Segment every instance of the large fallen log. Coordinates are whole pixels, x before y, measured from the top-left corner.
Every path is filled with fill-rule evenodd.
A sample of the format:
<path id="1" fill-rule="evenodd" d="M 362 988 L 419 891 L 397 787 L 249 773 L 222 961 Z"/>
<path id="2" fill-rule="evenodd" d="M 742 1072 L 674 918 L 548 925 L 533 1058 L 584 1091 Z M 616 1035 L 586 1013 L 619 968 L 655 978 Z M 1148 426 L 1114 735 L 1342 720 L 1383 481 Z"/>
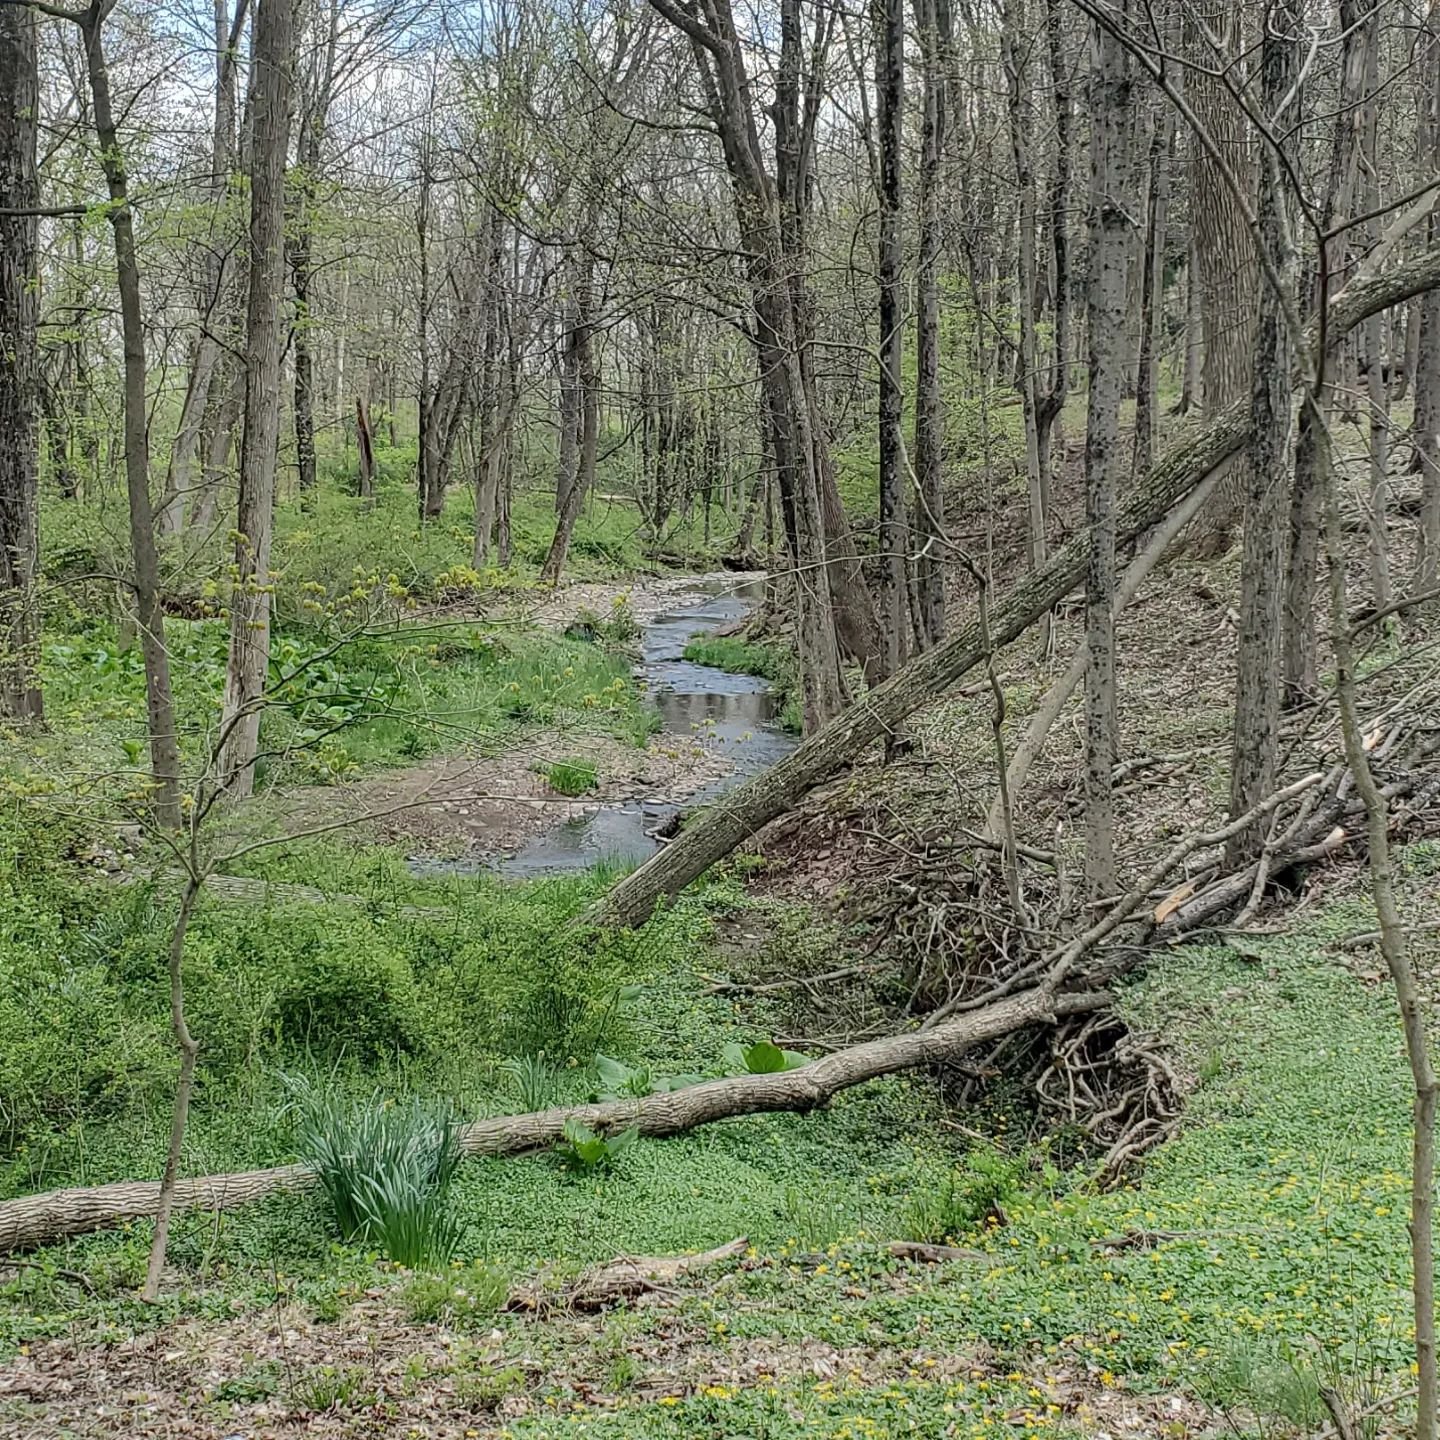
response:
<path id="1" fill-rule="evenodd" d="M 890 1073 L 955 1059 L 969 1049 L 1028 1026 L 1099 1008 L 1109 999 L 1102 991 L 1055 995 L 1050 988 L 1037 987 L 927 1030 L 902 1033 L 840 1050 L 790 1072 L 713 1079 L 673 1093 L 484 1119 L 463 1128 L 458 1139 L 466 1155 L 512 1155 L 551 1146 L 562 1138 L 564 1123 L 573 1116 L 600 1132 L 633 1127 L 646 1136 L 666 1136 L 737 1116 L 765 1112 L 814 1110 L 843 1090 Z M 137 1181 L 51 1191 L 0 1203 L 0 1253 L 26 1248 L 155 1214 L 161 1188 L 158 1181 Z M 315 1183 L 314 1173 L 300 1163 L 270 1169 L 183 1179 L 177 1184 L 174 1209 L 230 1210 L 274 1193 L 304 1189 Z"/>
<path id="2" fill-rule="evenodd" d="M 673 842 L 619 883 L 593 913 L 596 920 L 633 926 L 648 920 L 660 898 L 677 893 L 883 737 L 895 734 L 909 715 L 938 696 L 986 658 L 977 617 L 934 648 L 922 653 L 775 764 L 729 793 L 689 824 Z M 1146 531 L 1248 443 L 1251 433 L 1248 397 L 1205 424 L 1186 427 L 1148 474 L 1137 482 L 1115 515 L 1116 543 L 1122 545 Z M 1082 530 L 991 608 L 988 627 L 995 648 L 1013 642 L 1082 581 L 1088 557 L 1090 532 Z M 1440 245 L 1386 274 L 1351 284 L 1331 302 L 1327 318 L 1328 343 L 1332 343 L 1367 318 L 1440 284 Z"/>

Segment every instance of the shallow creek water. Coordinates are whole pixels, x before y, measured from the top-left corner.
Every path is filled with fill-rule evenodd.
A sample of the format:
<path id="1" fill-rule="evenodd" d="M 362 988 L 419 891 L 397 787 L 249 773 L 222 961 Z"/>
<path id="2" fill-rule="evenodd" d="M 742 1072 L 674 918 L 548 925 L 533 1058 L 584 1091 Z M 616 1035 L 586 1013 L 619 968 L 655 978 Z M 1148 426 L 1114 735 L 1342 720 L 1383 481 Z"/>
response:
<path id="1" fill-rule="evenodd" d="M 763 577 L 729 576 L 698 579 L 694 591 L 673 608 L 657 615 L 641 632 L 642 657 L 636 671 L 662 720 L 661 733 L 699 739 L 725 756 L 734 768 L 688 798 L 683 806 L 639 797 L 607 805 L 558 824 L 509 857 L 493 863 L 413 861 L 427 872 L 489 868 L 505 875 L 527 878 L 586 868 L 605 860 L 632 863 L 647 859 L 662 845 L 655 832 L 682 809 L 706 803 L 780 759 L 799 742 L 778 727 L 778 698 L 764 679 L 729 673 L 682 658 L 690 639 L 724 629 L 745 617 L 763 598 Z"/>

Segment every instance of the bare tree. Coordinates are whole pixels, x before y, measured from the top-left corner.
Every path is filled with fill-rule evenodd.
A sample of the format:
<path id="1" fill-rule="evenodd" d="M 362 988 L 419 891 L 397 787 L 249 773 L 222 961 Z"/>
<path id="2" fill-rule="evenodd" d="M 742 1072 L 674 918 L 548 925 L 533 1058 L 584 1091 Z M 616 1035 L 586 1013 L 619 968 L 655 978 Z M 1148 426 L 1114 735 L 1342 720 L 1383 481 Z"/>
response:
<path id="1" fill-rule="evenodd" d="M 220 761 L 225 782 L 238 797 L 251 793 L 261 717 L 260 704 L 268 669 L 272 582 L 270 560 L 280 417 L 280 380 L 284 330 L 281 313 L 284 273 L 285 176 L 293 85 L 293 0 L 257 0 L 249 107 L 252 138 L 250 246 L 244 421 L 223 724 L 226 733 Z"/>
<path id="2" fill-rule="evenodd" d="M 1087 305 L 1089 340 L 1089 389 L 1086 438 L 1086 517 L 1090 532 L 1086 585 L 1087 670 L 1086 675 L 1086 742 L 1085 881 L 1091 897 L 1108 896 L 1117 888 L 1112 777 L 1118 746 L 1118 727 L 1113 604 L 1116 580 L 1116 534 L 1113 513 L 1122 457 L 1118 414 L 1124 385 L 1127 281 L 1131 249 L 1126 142 L 1134 101 L 1129 52 L 1108 27 L 1095 26 L 1096 57 L 1092 85 L 1090 232 L 1091 266 Z"/>
<path id="3" fill-rule="evenodd" d="M 1262 159 L 1258 220 L 1271 265 L 1290 294 L 1276 294 L 1272 285 L 1262 286 L 1255 338 L 1251 400 L 1252 431 L 1248 456 L 1241 580 L 1240 627 L 1230 780 L 1230 815 L 1241 817 L 1274 788 L 1281 677 L 1281 627 L 1287 508 L 1292 464 L 1291 344 L 1285 309 L 1293 303 L 1299 261 L 1293 235 L 1291 188 L 1280 160 L 1294 153 L 1294 142 L 1288 140 L 1283 151 L 1268 145 Z M 1264 28 L 1260 65 L 1260 103 L 1267 124 L 1286 125 L 1281 111 L 1299 77 L 1299 9 L 1289 0 L 1282 0 L 1271 8 Z M 1261 830 L 1242 830 L 1228 841 L 1227 857 L 1232 866 L 1256 856 L 1264 840 Z"/>
<path id="4" fill-rule="evenodd" d="M 940 372 L 940 292 L 942 167 L 948 122 L 948 84 L 952 26 L 949 0 L 915 0 L 915 17 L 922 57 L 923 110 L 917 198 L 918 232 L 916 331 L 917 376 L 913 450 L 917 482 L 915 530 L 919 547 L 916 571 L 919 613 L 918 637 L 922 646 L 938 643 L 945 631 L 945 581 L 944 406 Z"/>
<path id="5" fill-rule="evenodd" d="M 901 372 L 904 337 L 904 287 L 902 275 L 902 139 L 904 88 L 904 0 L 873 0 L 879 185 L 878 283 L 879 293 L 879 496 L 881 563 L 878 607 L 882 630 L 883 674 L 895 673 L 908 651 L 908 528 L 906 515 L 902 428 L 903 392 Z"/>
<path id="6" fill-rule="evenodd" d="M 0 93 L 7 97 L 0 109 L 0 433 L 6 437 L 0 445 L 0 714 L 24 720 L 40 720 L 44 709 L 37 668 L 39 631 L 35 587 L 38 556 L 38 409 L 40 378 L 37 348 L 38 184 L 36 157 L 39 109 L 37 17 L 27 8 L 0 5 Z"/>

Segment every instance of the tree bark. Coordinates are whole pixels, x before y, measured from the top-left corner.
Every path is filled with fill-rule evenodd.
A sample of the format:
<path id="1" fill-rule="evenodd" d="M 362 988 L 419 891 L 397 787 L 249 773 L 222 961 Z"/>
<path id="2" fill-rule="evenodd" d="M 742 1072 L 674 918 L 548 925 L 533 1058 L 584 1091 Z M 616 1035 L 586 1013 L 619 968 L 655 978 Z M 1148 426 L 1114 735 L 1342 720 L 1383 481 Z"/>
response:
<path id="1" fill-rule="evenodd" d="M 0 5 L 0 95 L 7 97 L 0 105 L 0 437 L 0 636 L 0 715 L 25 721 L 40 721 L 44 711 L 38 671 L 39 623 L 36 596 L 38 560 L 38 409 L 41 391 L 37 339 L 38 309 L 38 217 L 33 213 L 40 204 L 37 153 L 39 107 L 38 16 L 25 6 Z"/>
<path id="2" fill-rule="evenodd" d="M 129 526 L 134 570 L 135 614 L 146 677 L 147 717 L 157 823 L 170 830 L 180 824 L 180 760 L 161 595 L 159 564 L 150 491 L 146 358 L 140 272 L 128 195 L 128 174 L 114 116 L 107 59 L 103 45 L 104 0 L 94 0 L 77 18 L 85 49 L 96 136 L 111 203 L 109 212 L 115 251 L 123 350 L 123 430 Z"/>
<path id="3" fill-rule="evenodd" d="M 1191 169 L 1194 245 L 1203 332 L 1202 383 L 1206 410 L 1216 414 L 1249 391 L 1258 277 L 1254 246 L 1232 192 L 1209 152 L 1192 138 Z M 1196 69 L 1187 76 L 1188 94 L 1193 110 L 1243 186 L 1252 175 L 1246 119 L 1221 80 Z M 1193 11 L 1191 47 L 1199 64 L 1209 70 L 1235 62 L 1243 47 L 1242 18 L 1246 9 L 1236 0 L 1206 0 Z M 1243 507 L 1246 481 L 1240 461 L 1222 482 L 1201 525 L 1198 546 L 1202 553 L 1219 554 L 1229 547 Z M 1220 53 L 1197 33 L 1202 25 L 1217 39 Z"/>
<path id="4" fill-rule="evenodd" d="M 913 711 L 938 697 L 986 656 L 974 620 L 935 647 L 912 659 L 896 676 L 867 695 L 769 769 L 719 799 L 658 854 L 620 882 L 595 909 L 595 920 L 632 926 L 645 923 L 662 897 L 677 893 L 843 767 L 856 761 L 874 741 L 892 734 Z M 1143 533 L 1248 444 L 1251 431 L 1248 399 L 1236 402 L 1205 424 L 1188 424 L 1147 475 L 1138 478 L 1112 518 L 1117 545 Z M 989 619 L 992 644 L 1008 645 L 1086 577 L 1091 545 L 1088 529 L 1070 537 L 1039 572 L 1028 575 L 992 608 Z M 1380 276 L 1353 283 L 1329 305 L 1328 328 L 1333 335 L 1345 334 L 1369 315 L 1440 285 L 1440 245 Z"/>
<path id="5" fill-rule="evenodd" d="M 1291 344 L 1285 316 L 1286 304 L 1293 304 L 1298 262 L 1293 241 L 1291 208 L 1287 179 L 1274 152 L 1268 149 L 1262 159 L 1258 219 L 1263 243 L 1288 294 L 1278 297 L 1270 284 L 1262 286 L 1255 337 L 1243 541 L 1235 713 L 1232 735 L 1229 814 L 1233 820 L 1247 813 L 1274 788 L 1281 689 L 1281 623 L 1286 551 L 1286 512 L 1292 461 Z M 1277 0 L 1265 23 L 1260 62 L 1261 104 L 1266 114 L 1277 113 L 1298 78 L 1298 13 L 1293 0 Z M 1258 856 L 1265 840 L 1263 826 L 1237 832 L 1226 844 L 1226 862 L 1232 867 Z M 1281 141 L 1292 156 L 1297 148 L 1293 141 Z"/>
<path id="6" fill-rule="evenodd" d="M 1165 306 L 1165 277 L 1171 171 L 1174 160 L 1175 114 L 1167 103 L 1155 124 L 1149 158 L 1148 200 L 1143 261 L 1139 356 L 1137 366 L 1134 444 L 1134 469 L 1138 474 L 1147 471 L 1153 462 L 1157 436 L 1159 365 Z"/>
<path id="7" fill-rule="evenodd" d="M 1423 295 L 1418 304 L 1418 340 L 1414 388 L 1414 439 L 1422 489 L 1422 502 L 1413 588 L 1415 593 L 1434 589 L 1440 581 L 1440 292 Z M 1433 6 L 1428 11 L 1421 41 L 1424 53 L 1421 104 L 1421 170 L 1432 174 L 1440 160 L 1440 10 Z M 1440 242 L 1440 218 L 1433 211 L 1428 221 L 1429 244 Z"/>
<path id="8" fill-rule="evenodd" d="M 293 5 L 290 0 L 257 0 L 250 104 L 252 136 L 250 254 L 245 365 L 246 380 L 228 659 L 222 724 L 223 740 L 218 758 L 220 781 L 238 797 L 251 793 L 268 668 L 272 584 L 269 566 L 280 420 L 280 390 L 283 331 L 281 312 L 284 273 L 285 175 L 293 84 Z"/>
<path id="9" fill-rule="evenodd" d="M 1329 447 L 1318 432 L 1315 416 L 1307 405 L 1301 412 L 1288 520 L 1288 551 L 1283 604 L 1283 692 L 1285 703 L 1294 706 L 1309 702 L 1319 691 L 1315 602 L 1322 522 L 1321 495 L 1328 480 L 1319 470 L 1331 462 Z M 1357 213 L 1366 79 L 1365 0 L 1342 0 L 1339 16 L 1343 36 L 1339 102 L 1335 116 L 1327 186 L 1321 212 L 1321 223 L 1327 232 Z M 1326 288 L 1343 281 L 1357 257 L 1359 237 L 1353 230 L 1327 243 L 1319 284 Z M 1343 337 L 1333 337 L 1319 365 L 1328 379 L 1317 401 L 1328 415 L 1333 409 L 1333 377 L 1341 361 Z"/>
<path id="10" fill-rule="evenodd" d="M 170 1225 L 183 1150 L 199 1045 L 188 1025 L 185 1009 L 183 962 L 189 923 L 202 888 L 203 876 L 193 869 L 184 886 L 168 949 L 168 972 L 173 1033 L 181 1059 L 173 1102 L 171 1130 L 163 1175 L 157 1195 L 155 1225 L 141 1299 L 153 1303 L 158 1297 L 167 1251 Z"/>
<path id="11" fill-rule="evenodd" d="M 919 599 L 919 637 L 922 649 L 940 642 L 945 632 L 946 583 L 945 579 L 944 408 L 940 374 L 940 314 L 939 273 L 942 245 L 940 206 L 943 157 L 948 117 L 947 81 L 951 23 L 949 0 L 914 0 L 922 59 L 923 83 L 923 113 L 918 195 L 919 249 L 916 278 L 917 303 L 916 324 L 917 375 L 914 432 L 914 461 L 917 483 L 915 531 L 920 552 L 916 564 L 916 583 Z"/>
<path id="12" fill-rule="evenodd" d="M 1024 0 L 1007 0 L 1003 14 L 1002 53 L 1007 82 L 1009 131 L 1016 178 L 1016 222 L 1018 230 L 1018 272 L 1016 278 L 1019 334 L 1018 374 L 1025 439 L 1028 509 L 1029 566 L 1033 570 L 1044 564 L 1048 551 L 1048 486 L 1041 446 L 1038 380 L 1037 318 L 1036 199 L 1032 147 L 1033 86 L 1023 56 L 1030 52 Z M 1045 654 L 1051 649 L 1049 616 L 1041 618 L 1040 650 Z"/>
<path id="13" fill-rule="evenodd" d="M 587 253 L 581 257 L 577 273 L 573 324 L 567 338 L 567 347 L 571 351 L 579 414 L 579 440 L 575 473 L 561 504 L 551 545 L 541 569 L 540 583 L 557 584 L 562 574 L 573 532 L 583 505 L 594 484 L 598 450 L 600 373 L 595 343 L 594 287 L 593 258 Z"/>
<path id="14" fill-rule="evenodd" d="M 1091 173 L 1091 272 L 1087 295 L 1087 325 L 1089 336 L 1089 384 L 1085 459 L 1086 507 L 1089 541 L 1086 578 L 1087 667 L 1086 671 L 1085 884 L 1092 900 L 1112 895 L 1117 889 L 1112 776 L 1119 746 L 1113 609 L 1116 579 L 1116 530 L 1114 510 L 1120 464 L 1119 410 L 1125 379 L 1126 297 L 1131 248 L 1125 144 L 1131 121 L 1133 89 L 1128 52 L 1108 30 L 1097 25 L 1093 41 L 1097 57 L 1092 82 Z"/>
<path id="15" fill-rule="evenodd" d="M 843 1090 L 896 1071 L 952 1061 L 971 1048 L 1029 1026 L 1101 1008 L 1110 997 L 1093 991 L 1061 995 L 1040 987 L 935 1025 L 839 1050 L 792 1071 L 714 1079 L 671 1093 L 480 1120 L 460 1130 L 459 1147 L 465 1155 L 515 1155 L 547 1147 L 562 1139 L 564 1124 L 573 1117 L 599 1132 L 632 1128 L 647 1136 L 668 1136 L 741 1115 L 818 1109 Z M 0 1254 L 156 1214 L 160 1188 L 156 1182 L 139 1181 L 55 1191 L 0 1203 Z M 310 1188 L 315 1176 L 305 1165 L 180 1180 L 174 1190 L 172 1209 L 233 1209 L 273 1193 Z"/>
<path id="16" fill-rule="evenodd" d="M 882 674 L 893 674 L 902 664 L 908 649 L 908 568 L 909 534 L 906 514 L 902 427 L 902 365 L 905 286 L 902 270 L 902 164 L 901 141 L 904 93 L 904 0 L 873 0 L 879 165 L 878 287 L 879 291 L 879 508 L 881 559 L 878 610 L 881 627 Z"/>

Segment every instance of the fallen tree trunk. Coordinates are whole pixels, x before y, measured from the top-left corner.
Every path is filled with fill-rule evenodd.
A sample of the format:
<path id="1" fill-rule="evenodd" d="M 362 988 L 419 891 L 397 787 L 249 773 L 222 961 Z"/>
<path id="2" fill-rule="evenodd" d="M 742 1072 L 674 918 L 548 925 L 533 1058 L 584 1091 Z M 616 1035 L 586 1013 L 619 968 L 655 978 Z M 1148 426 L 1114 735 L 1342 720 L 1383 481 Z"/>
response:
<path id="1" fill-rule="evenodd" d="M 676 1282 L 696 1272 L 744 1255 L 749 1245 L 748 1237 L 739 1237 L 721 1246 L 695 1255 L 666 1257 L 621 1257 L 587 1269 L 567 1286 L 556 1290 L 545 1286 L 543 1277 L 522 1283 L 511 1292 L 502 1309 L 511 1312 L 538 1312 L 556 1310 L 595 1311 L 673 1286 Z"/>
<path id="2" fill-rule="evenodd" d="M 646 922 L 660 898 L 677 893 L 840 769 L 858 759 L 874 741 L 896 734 L 909 714 L 937 697 L 986 657 L 978 617 L 939 645 L 922 653 L 779 761 L 715 803 L 660 852 L 619 883 L 591 916 L 599 922 L 632 926 Z M 1117 545 L 1129 542 L 1157 522 L 1249 442 L 1252 429 L 1247 396 L 1204 425 L 1187 427 L 1147 475 L 1138 481 L 1113 518 Z M 1028 574 L 989 614 L 991 646 L 1010 644 L 1081 582 L 1088 559 L 1089 531 L 1081 530 L 1042 567 Z M 1332 343 L 1368 317 L 1440 284 L 1440 245 L 1385 275 L 1355 282 L 1331 302 L 1327 316 L 1327 343 Z"/>
<path id="3" fill-rule="evenodd" d="M 560 1140 L 565 1122 L 573 1117 L 602 1132 L 633 1127 L 646 1136 L 672 1135 L 727 1118 L 763 1112 L 809 1111 L 825 1104 L 838 1092 L 877 1077 L 923 1065 L 951 1061 L 974 1045 L 994 1040 L 1026 1026 L 1100 1008 L 1109 1000 L 1102 991 L 1058 995 L 1040 986 L 926 1030 L 898 1034 L 834 1052 L 791 1072 L 719 1078 L 673 1092 L 637 1098 L 484 1119 L 463 1128 L 458 1139 L 465 1155 L 511 1155 L 548 1147 Z M 0 1253 L 31 1247 L 157 1213 L 160 1182 L 138 1181 L 52 1191 L 0 1203 Z M 271 1169 L 183 1179 L 176 1186 L 173 1209 L 230 1210 L 275 1193 L 313 1186 L 315 1177 L 306 1165 L 294 1164 Z"/>

